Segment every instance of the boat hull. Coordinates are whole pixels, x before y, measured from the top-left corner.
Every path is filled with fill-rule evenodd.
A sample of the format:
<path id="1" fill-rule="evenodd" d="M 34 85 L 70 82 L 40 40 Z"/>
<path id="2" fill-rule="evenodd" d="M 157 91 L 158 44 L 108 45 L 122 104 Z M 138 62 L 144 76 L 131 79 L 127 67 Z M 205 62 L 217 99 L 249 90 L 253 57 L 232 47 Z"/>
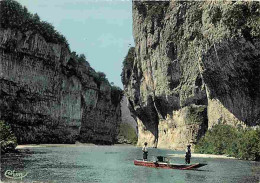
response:
<path id="1" fill-rule="evenodd" d="M 172 169 L 177 169 L 184 170 L 200 168 L 201 167 L 206 165 L 208 164 L 195 163 L 197 164 L 173 164 L 162 162 L 145 161 L 141 160 L 134 160 L 134 164 L 138 166 L 143 166 L 155 168 Z"/>

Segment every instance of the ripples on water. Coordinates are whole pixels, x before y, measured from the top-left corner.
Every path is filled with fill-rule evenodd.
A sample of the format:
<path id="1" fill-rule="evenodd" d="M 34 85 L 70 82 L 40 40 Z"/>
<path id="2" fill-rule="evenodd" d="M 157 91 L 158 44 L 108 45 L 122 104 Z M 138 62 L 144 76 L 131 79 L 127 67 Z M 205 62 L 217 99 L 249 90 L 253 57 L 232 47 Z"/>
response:
<path id="1" fill-rule="evenodd" d="M 142 152 L 140 148 L 129 146 L 67 146 L 62 147 L 33 147 L 21 150 L 21 153 L 5 155 L 1 157 L 1 179 L 7 181 L 10 179 L 5 178 L 4 173 L 7 170 L 25 171 L 29 174 L 23 180 L 17 182 L 46 182 L 69 183 L 85 182 L 124 183 L 146 183 L 175 182 L 179 183 L 186 182 L 198 183 L 225 182 L 255 182 L 259 183 L 260 175 L 260 163 L 256 162 L 226 159 L 196 158 L 192 158 L 192 163 L 198 162 L 203 163 L 207 163 L 208 165 L 197 170 L 186 170 L 160 169 L 137 166 L 133 165 L 133 160 L 142 158 Z M 158 149 L 149 149 L 149 158 L 159 155 L 164 155 L 176 153 L 185 153 L 168 150 Z M 171 162 L 180 163 L 184 163 L 184 159 L 180 158 L 174 158 Z"/>

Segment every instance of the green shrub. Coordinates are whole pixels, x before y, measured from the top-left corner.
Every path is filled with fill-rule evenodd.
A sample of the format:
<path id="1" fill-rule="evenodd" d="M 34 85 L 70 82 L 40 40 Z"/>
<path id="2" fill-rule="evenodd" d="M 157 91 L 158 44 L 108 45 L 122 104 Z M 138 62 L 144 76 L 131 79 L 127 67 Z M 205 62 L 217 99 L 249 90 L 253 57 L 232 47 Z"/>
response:
<path id="1" fill-rule="evenodd" d="M 195 152 L 199 153 L 218 154 L 225 154 L 236 157 L 242 159 L 260 161 L 260 130 L 248 129 L 242 130 L 244 129 L 238 129 L 234 127 L 227 125 L 215 125 L 214 127 L 206 132 L 205 136 L 201 138 L 195 146 Z"/>
<path id="2" fill-rule="evenodd" d="M 245 130 L 243 134 L 242 132 L 241 138 L 238 141 L 238 145 L 237 143 L 238 148 L 237 157 L 242 159 L 251 160 L 255 160 L 259 161 L 260 159 L 260 130 L 259 128 L 256 130 Z"/>
<path id="3" fill-rule="evenodd" d="M 231 31 L 231 32 L 235 33 L 239 30 L 241 31 L 245 38 L 259 38 L 260 32 L 259 34 L 260 26 L 260 11 L 259 13 L 260 3 L 258 2 L 248 2 L 236 1 L 238 2 L 233 2 L 233 5 L 228 7 L 225 12 L 223 12 L 222 18 L 223 22 Z"/>
<path id="4" fill-rule="evenodd" d="M 222 12 L 220 8 L 221 7 L 215 6 L 213 6 L 211 11 L 209 11 L 211 19 L 213 24 L 215 25 L 221 20 L 222 16 Z"/>
<path id="5" fill-rule="evenodd" d="M 1 149 L 1 153 L 5 153 L 11 151 L 13 151 L 17 145 L 17 140 L 10 127 L 10 126 L 3 121 L 0 121 L 0 135 Z"/>
<path id="6" fill-rule="evenodd" d="M 185 123 L 188 124 L 199 124 L 203 123 L 205 118 L 206 118 L 205 116 L 207 115 L 206 108 L 205 106 L 194 106 L 192 105 L 187 107 L 187 117 Z"/>
<path id="7" fill-rule="evenodd" d="M 193 23 L 197 21 L 200 22 L 202 22 L 202 15 L 203 11 L 199 8 L 197 9 L 192 13 L 191 14 L 192 17 L 191 18 L 190 22 L 194 22 Z"/>
<path id="8" fill-rule="evenodd" d="M 247 5 L 243 3 L 238 2 L 229 7 L 228 11 L 225 12 L 223 16 L 223 22 L 229 27 L 233 29 L 235 28 L 237 29 L 242 27 L 246 22 L 246 21 L 248 14 L 249 14 Z"/>
<path id="9" fill-rule="evenodd" d="M 130 144 L 136 144 L 138 139 L 137 136 L 137 135 L 134 128 L 130 125 L 127 123 L 121 123 L 120 126 L 119 136 L 123 136 L 126 139 L 132 143 Z"/>
<path id="10" fill-rule="evenodd" d="M 86 62 L 86 56 L 84 54 L 80 54 L 78 58 L 78 61 L 83 63 Z"/>
<path id="11" fill-rule="evenodd" d="M 89 72 L 89 74 L 92 78 L 93 76 L 94 81 L 100 86 L 100 85 L 102 82 L 106 82 L 109 83 L 107 77 L 106 79 L 106 74 L 102 72 L 97 72 L 93 69 L 92 68 Z"/>
<path id="12" fill-rule="evenodd" d="M 68 48 L 68 43 L 65 37 L 58 32 L 50 23 L 43 21 L 41 21 L 39 16 L 36 14 L 32 14 L 28 12 L 27 8 L 22 6 L 22 5 L 17 2 L 13 0 L 4 0 L 0 2 L 1 11 L 0 12 L 0 23 L 1 27 L 6 28 L 18 29 L 19 31 L 24 32 L 28 31 L 29 30 L 42 35 L 46 40 L 46 41 L 56 43 L 63 43 L 67 45 Z"/>
<path id="13" fill-rule="evenodd" d="M 87 57 L 83 54 L 78 55 L 74 50 L 72 53 L 71 51 L 71 55 L 72 59 L 74 59 L 76 62 L 87 66 L 90 67 L 90 65 L 86 58 Z"/>

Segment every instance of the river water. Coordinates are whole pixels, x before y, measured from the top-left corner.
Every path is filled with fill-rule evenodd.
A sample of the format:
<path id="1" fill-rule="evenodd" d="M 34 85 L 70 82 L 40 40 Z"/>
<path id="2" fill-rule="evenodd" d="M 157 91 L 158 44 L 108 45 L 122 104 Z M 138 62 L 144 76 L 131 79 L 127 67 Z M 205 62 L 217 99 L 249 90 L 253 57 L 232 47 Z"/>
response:
<path id="1" fill-rule="evenodd" d="M 223 183 L 236 182 L 255 182 L 259 183 L 260 179 L 260 162 L 245 161 L 232 159 L 191 158 L 192 163 L 198 162 L 209 164 L 197 170 L 185 170 L 163 169 L 151 168 L 133 165 L 133 160 L 142 158 L 141 148 L 130 146 L 83 146 L 69 146 L 47 147 L 30 147 L 21 150 L 21 153 L 2 155 L 1 160 L 1 180 L 5 182 L 32 182 L 36 183 L 45 182 L 68 183 L 89 183 L 93 182 L 98 183 L 153 183 L 181 183 L 190 182 L 211 183 L 218 182 Z M 178 154 L 185 152 L 160 149 L 149 149 L 148 159 L 157 155 Z M 21 180 L 16 180 L 8 178 L 4 175 L 7 170 L 12 170 L 28 174 Z M 171 162 L 184 163 L 184 158 L 174 158 Z"/>

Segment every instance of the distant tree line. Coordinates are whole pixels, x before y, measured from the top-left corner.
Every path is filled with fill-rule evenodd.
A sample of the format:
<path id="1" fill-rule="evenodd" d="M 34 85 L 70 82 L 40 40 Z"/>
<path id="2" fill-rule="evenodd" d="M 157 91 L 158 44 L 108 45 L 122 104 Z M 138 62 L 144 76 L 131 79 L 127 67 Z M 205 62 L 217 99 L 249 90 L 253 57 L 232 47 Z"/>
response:
<path id="1" fill-rule="evenodd" d="M 2 28 L 9 28 L 16 29 L 22 32 L 31 31 L 33 31 L 42 35 L 46 40 L 46 41 L 60 44 L 64 44 L 69 45 L 68 42 L 64 36 L 62 35 L 56 30 L 55 29 L 53 25 L 47 22 L 43 21 L 40 20 L 40 18 L 37 13 L 35 14 L 28 12 L 28 9 L 17 2 L 13 0 L 2 0 L 4 1 L 0 1 L 0 24 Z"/>

